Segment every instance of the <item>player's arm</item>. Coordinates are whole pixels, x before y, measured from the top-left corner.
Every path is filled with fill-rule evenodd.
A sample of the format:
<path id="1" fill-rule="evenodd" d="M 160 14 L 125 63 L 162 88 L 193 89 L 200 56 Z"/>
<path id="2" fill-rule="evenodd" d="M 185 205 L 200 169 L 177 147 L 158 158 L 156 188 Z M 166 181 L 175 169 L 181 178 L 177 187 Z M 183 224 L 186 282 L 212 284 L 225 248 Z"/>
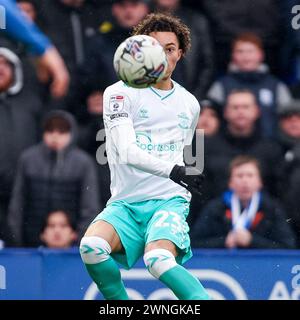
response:
<path id="1" fill-rule="evenodd" d="M 127 124 L 115 125 L 111 130 L 111 135 L 114 144 L 118 152 L 119 158 L 121 163 L 126 163 L 136 168 L 149 173 L 159 176 L 168 178 L 175 164 L 155 157 L 154 156 L 139 148 L 136 143 L 136 136 L 135 131 L 132 124 Z"/>
<path id="2" fill-rule="evenodd" d="M 108 95 L 106 91 L 104 94 L 104 118 L 107 124 L 114 145 L 118 153 L 120 163 L 126 163 L 136 168 L 146 172 L 170 179 L 191 191 L 192 192 L 198 192 L 200 185 L 201 174 L 196 168 L 187 168 L 158 158 L 139 148 L 136 143 L 136 136 L 132 121 L 131 108 L 131 102 L 127 96 L 121 94 Z"/>

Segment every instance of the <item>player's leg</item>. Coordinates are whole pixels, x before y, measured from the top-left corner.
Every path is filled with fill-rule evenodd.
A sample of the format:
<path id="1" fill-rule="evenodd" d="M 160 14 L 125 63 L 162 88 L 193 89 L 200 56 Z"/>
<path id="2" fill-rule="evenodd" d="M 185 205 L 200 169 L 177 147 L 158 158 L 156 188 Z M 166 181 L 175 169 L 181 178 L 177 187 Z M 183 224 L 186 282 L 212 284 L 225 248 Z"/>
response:
<path id="1" fill-rule="evenodd" d="M 175 258 L 178 254 L 175 244 L 168 240 L 158 240 L 148 243 L 145 249 L 144 261 L 149 272 L 155 277 L 164 283 L 167 287 L 171 289 L 180 300 L 206 300 L 210 299 L 206 291 L 198 279 L 183 267 L 176 262 Z"/>
<path id="2" fill-rule="evenodd" d="M 113 226 L 109 223 L 103 220 L 99 220 L 90 225 L 80 243 L 80 254 L 89 274 L 97 285 L 104 298 L 110 300 L 124 300 L 128 299 L 128 296 L 121 278 L 120 270 L 116 263 L 110 255 L 112 252 L 120 252 L 122 249 L 122 245 L 119 237 Z"/>
<path id="3" fill-rule="evenodd" d="M 146 239 L 146 245 L 144 257 L 145 264 L 152 275 L 160 280 L 173 291 L 176 296 L 180 299 L 210 299 L 207 293 L 197 278 L 195 277 L 183 267 L 181 265 L 192 256 L 189 234 L 188 235 L 189 228 L 186 219 L 189 212 L 189 204 L 183 197 L 175 197 L 165 201 L 159 206 L 159 210 L 156 210 L 148 224 L 145 237 Z"/>

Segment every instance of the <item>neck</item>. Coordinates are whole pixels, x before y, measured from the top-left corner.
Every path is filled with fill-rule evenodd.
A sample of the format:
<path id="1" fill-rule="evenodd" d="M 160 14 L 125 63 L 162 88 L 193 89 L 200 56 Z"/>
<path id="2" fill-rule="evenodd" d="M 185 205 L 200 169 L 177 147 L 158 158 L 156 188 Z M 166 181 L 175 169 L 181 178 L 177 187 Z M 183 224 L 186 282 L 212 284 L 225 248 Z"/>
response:
<path id="1" fill-rule="evenodd" d="M 251 200 L 252 199 L 246 199 L 242 200 L 241 198 L 240 202 L 241 200 L 242 207 L 246 208 L 249 204 Z"/>
<path id="2" fill-rule="evenodd" d="M 169 79 L 168 77 L 168 79 L 160 81 L 160 82 L 152 86 L 155 88 L 162 90 L 171 90 L 173 88 L 173 84 L 170 77 Z"/>

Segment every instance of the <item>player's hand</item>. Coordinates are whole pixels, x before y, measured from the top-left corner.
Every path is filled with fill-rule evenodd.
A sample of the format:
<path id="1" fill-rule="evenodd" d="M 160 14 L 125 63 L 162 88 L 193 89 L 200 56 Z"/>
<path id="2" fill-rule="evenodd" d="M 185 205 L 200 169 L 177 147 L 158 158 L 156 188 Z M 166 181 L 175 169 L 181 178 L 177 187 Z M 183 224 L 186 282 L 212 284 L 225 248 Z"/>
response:
<path id="1" fill-rule="evenodd" d="M 172 170 L 170 174 L 169 178 L 180 185 L 184 187 L 193 194 L 195 193 L 199 195 L 202 195 L 201 191 L 204 178 L 204 176 L 199 170 L 194 167 L 191 167 L 175 165 Z"/>

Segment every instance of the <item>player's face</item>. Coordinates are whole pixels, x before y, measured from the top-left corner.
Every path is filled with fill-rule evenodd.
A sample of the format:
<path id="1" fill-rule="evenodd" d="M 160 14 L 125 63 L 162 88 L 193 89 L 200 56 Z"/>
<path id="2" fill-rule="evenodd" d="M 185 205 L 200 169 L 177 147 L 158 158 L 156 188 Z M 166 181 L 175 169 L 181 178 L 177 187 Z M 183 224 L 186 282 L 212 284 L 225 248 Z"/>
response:
<path id="1" fill-rule="evenodd" d="M 149 35 L 153 37 L 157 40 L 158 40 L 164 49 L 166 53 L 168 61 L 168 68 L 164 79 L 163 80 L 170 78 L 175 68 L 177 63 L 180 59 L 182 55 L 182 51 L 179 47 L 179 42 L 175 33 L 171 32 L 151 32 Z"/>
<path id="2" fill-rule="evenodd" d="M 257 167 L 252 163 L 247 163 L 234 168 L 232 171 L 229 184 L 229 187 L 236 193 L 240 200 L 245 201 L 250 200 L 254 193 L 258 191 L 262 188 L 262 184 L 259 171 Z"/>

